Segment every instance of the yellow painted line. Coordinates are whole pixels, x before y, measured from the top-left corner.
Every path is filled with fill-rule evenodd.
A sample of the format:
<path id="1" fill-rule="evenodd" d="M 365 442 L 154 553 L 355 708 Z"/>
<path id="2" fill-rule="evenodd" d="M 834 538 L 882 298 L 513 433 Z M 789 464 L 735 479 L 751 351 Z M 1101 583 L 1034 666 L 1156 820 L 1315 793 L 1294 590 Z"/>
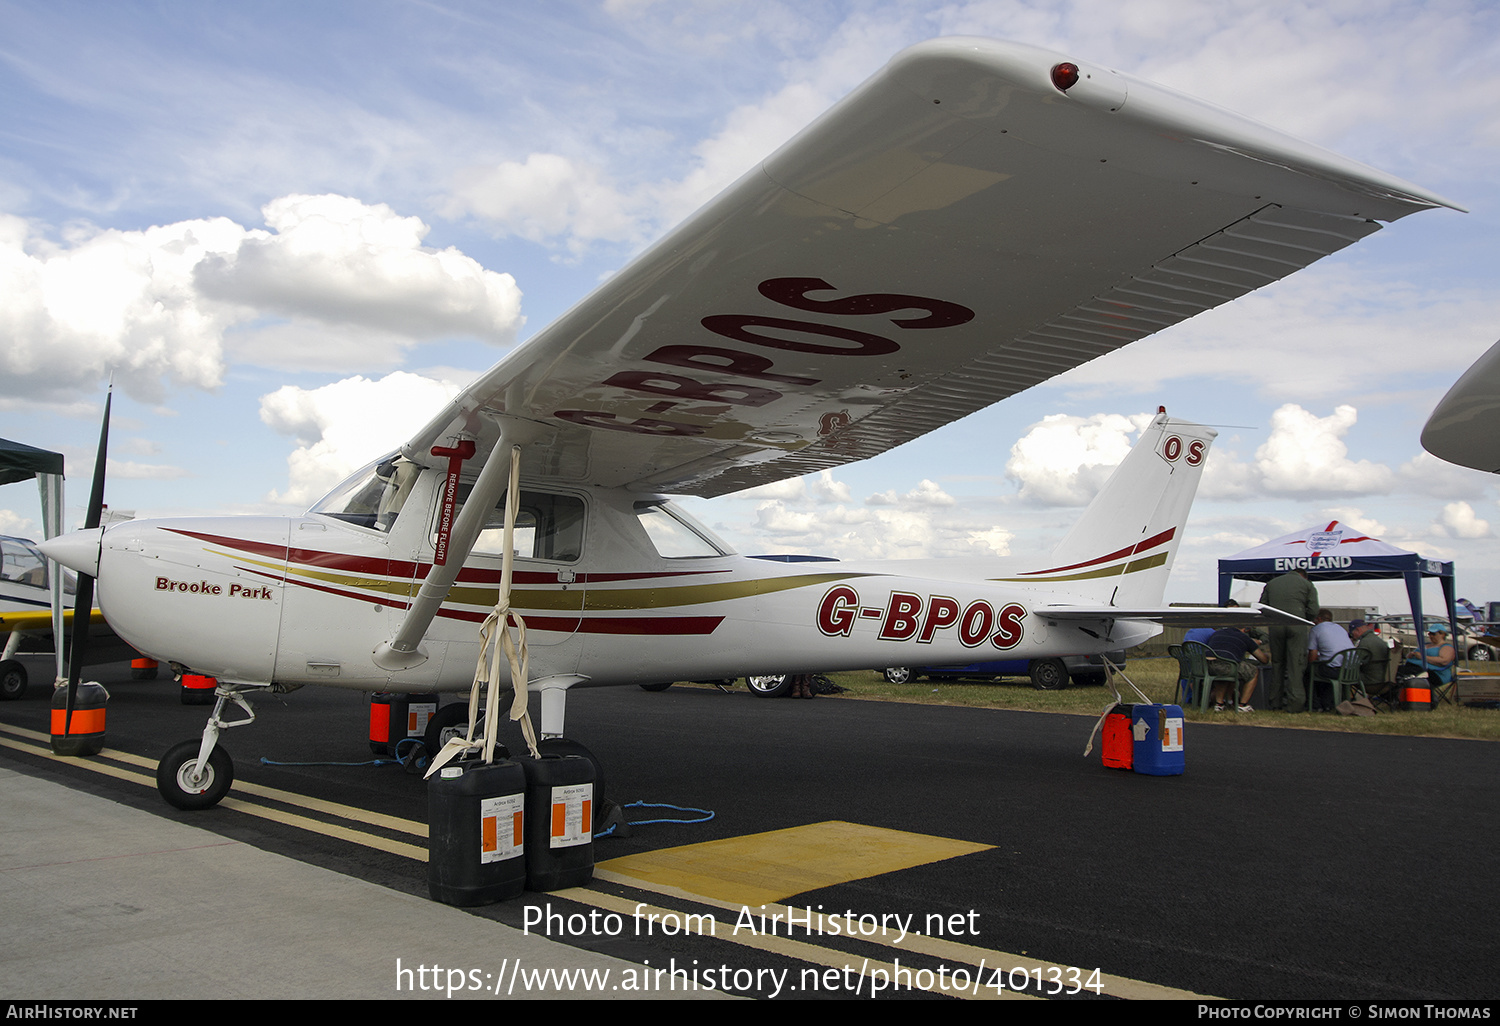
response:
<path id="1" fill-rule="evenodd" d="M 223 807 L 311 832 L 347 841 L 425 863 L 428 855 L 426 848 L 331 824 L 292 813 L 257 805 L 226 796 L 219 804 Z M 148 787 L 155 791 L 156 785 L 154 774 L 149 776 L 102 761 L 100 755 L 84 759 L 56 755 L 49 750 L 0 737 L 0 745 Z M 7 726 L 3 730 L 34 735 L 50 741 L 50 736 Z M 154 768 L 154 764 L 133 755 L 131 758 Z M 262 791 L 285 794 L 268 788 L 261 788 Z M 323 802 L 332 808 L 348 808 Z M 128 753 L 114 753 L 116 758 Z M 346 815 L 341 818 L 359 820 Z"/>
<path id="2" fill-rule="evenodd" d="M 243 793 L 273 800 L 317 812 L 413 835 L 426 840 L 428 836 L 427 825 L 420 822 L 361 809 L 249 782 L 236 780 L 232 789 Z M 106 758 L 147 769 L 154 775 L 157 763 L 145 757 L 117 750 L 106 749 L 92 758 Z M 50 746 L 50 735 L 0 723 L 0 730 L 26 737 Z"/>
<path id="3" fill-rule="evenodd" d="M 249 782 L 235 781 L 233 789 L 247 794 L 269 799 L 319 812 L 373 825 L 419 837 L 425 842 L 428 837 L 428 828 L 427 824 L 305 796 Z M 423 861 L 427 857 L 424 848 Z M 355 811 L 359 815 L 350 815 Z"/>
<path id="4" fill-rule="evenodd" d="M 1055 963 L 1039 961 L 1033 957 L 988 949 L 943 938 L 909 932 L 900 943 L 876 936 L 866 937 L 854 936 L 866 943 L 895 947 L 946 960 L 976 966 L 998 967 L 1007 970 L 1019 968 L 1029 972 L 1039 968 L 1045 975 Z M 1118 998 L 1136 1000 L 1221 1000 L 1215 997 L 1100 972 L 1102 994 Z M 603 867 L 606 863 L 595 868 L 594 879 L 618 884 L 739 913 L 741 905 L 720 901 L 677 888 L 649 885 L 636 878 L 613 873 Z M 783 924 L 789 912 L 795 911 L 800 919 L 806 915 L 806 907 L 793 909 L 779 904 L 767 903 L 763 911 L 766 916 L 781 915 Z M 839 919 L 844 936 L 850 936 L 848 917 L 824 913 L 827 920 Z M 1077 967 L 1085 979 L 1094 970 Z M 752 912 L 758 916 L 762 911 L 758 905 Z M 1066 973 L 1075 967 L 1060 966 Z M 915 929 L 919 922 L 913 919 L 912 925 Z"/>
<path id="5" fill-rule="evenodd" d="M 868 944 L 881 945 L 944 960 L 989 968 L 1020 969 L 1024 972 L 1042 971 L 1044 984 L 1049 982 L 1054 963 L 1042 962 L 1034 957 L 998 951 L 915 932 L 933 925 L 924 918 L 912 920 L 912 931 L 899 943 L 882 936 L 861 936 L 851 928 L 857 925 L 842 915 L 824 912 L 826 923 L 838 918 L 838 929 L 843 936 L 850 936 Z M 752 915 L 781 916 L 780 924 L 786 924 L 789 913 L 794 911 L 799 919 L 808 914 L 805 907 L 789 907 L 769 901 L 751 904 L 746 901 L 725 900 L 674 882 L 661 879 L 665 874 L 652 874 L 656 879 L 650 879 L 642 874 L 617 872 L 615 868 L 641 856 L 624 856 L 594 866 L 594 878 L 696 903 L 728 910 L 737 916 L 742 907 L 750 906 Z M 1099 972 L 1104 995 L 1136 1001 L 1219 1001 L 1211 996 Z M 1077 966 L 1077 970 L 1086 981 L 1094 970 Z M 749 837 L 729 838 L 738 841 L 750 840 L 754 837 L 768 837 L 772 834 L 754 834 Z M 1057 966 L 1066 974 L 1073 972 L 1074 966 Z M 844 858 L 848 852 L 836 852 L 831 858 Z M 873 826 L 865 826 L 864 831 L 874 831 Z M 882 831 L 897 835 L 901 831 Z M 987 849 L 981 843 L 977 850 Z M 702 847 L 697 843 L 687 847 Z M 863 879 L 860 875 L 848 879 Z M 945 928 L 953 926 L 949 921 Z"/>
<path id="6" fill-rule="evenodd" d="M 253 804 L 227 796 L 219 804 L 226 808 L 312 832 L 362 845 L 424 863 L 427 861 L 428 853 L 426 848 L 377 836 L 312 819 L 295 814 Z"/>
<path id="7" fill-rule="evenodd" d="M 148 780 L 136 772 L 105 763 L 96 763 L 76 757 L 58 756 L 50 751 L 0 737 L 0 746 L 8 747 L 18 751 L 47 758 L 52 760 L 82 767 L 103 775 L 138 783 L 149 784 L 154 790 L 155 784 L 154 778 Z"/>
<path id="8" fill-rule="evenodd" d="M 904 991 L 917 990 L 957 997 L 990 1000 L 1035 1000 L 1037 996 L 1006 989 L 979 987 L 955 988 L 934 971 L 860 958 L 804 941 L 758 933 L 739 937 L 733 930 L 722 934 L 717 927 L 705 930 L 703 919 L 689 921 L 684 913 L 636 902 L 584 888 L 572 888 L 553 893 L 559 897 L 629 916 L 659 916 L 658 924 L 670 916 L 672 922 L 698 926 L 693 932 L 746 947 L 803 961 L 836 971 L 834 984 L 818 991 L 846 997 L 875 996 L 870 992 L 877 983 L 876 973 L 885 973 L 885 980 L 877 982 L 890 994 L 897 995 Z M 853 973 L 870 983 L 861 983 L 858 990 L 848 986 L 846 974 L 839 983 L 837 972 Z M 919 974 L 934 977 L 931 986 L 918 986 Z M 901 980 L 899 990 L 891 984 Z M 812 995 L 813 989 L 798 992 Z"/>
<path id="9" fill-rule="evenodd" d="M 990 849 L 988 845 L 838 821 L 827 822 L 631 855 L 601 863 L 600 868 L 643 885 L 662 885 L 736 905 L 754 906 L 829 886 L 927 864 Z"/>

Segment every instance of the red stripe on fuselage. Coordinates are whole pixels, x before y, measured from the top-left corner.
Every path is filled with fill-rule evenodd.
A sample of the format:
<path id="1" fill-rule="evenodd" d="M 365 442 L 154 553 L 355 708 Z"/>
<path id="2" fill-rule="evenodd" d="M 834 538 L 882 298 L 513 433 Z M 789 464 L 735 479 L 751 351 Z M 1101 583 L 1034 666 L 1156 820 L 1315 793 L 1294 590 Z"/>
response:
<path id="1" fill-rule="evenodd" d="M 625 635 L 710 635 L 726 617 L 720 616 L 560 617 L 520 613 L 532 629 L 570 633 Z M 408 609 L 408 603 L 378 595 L 368 595 L 276 575 L 252 568 L 242 566 L 241 570 L 279 582 L 356 600 L 398 609 Z M 436 615 L 449 619 L 479 623 L 488 618 L 489 611 L 475 611 L 442 607 Z"/>
<path id="2" fill-rule="evenodd" d="M 354 574 L 382 576 L 403 579 L 425 579 L 434 567 L 432 563 L 421 563 L 290 547 L 279 544 L 258 542 L 180 529 L 164 528 L 170 532 L 245 552 L 286 560 L 290 565 L 334 569 Z M 730 572 L 720 569 L 695 571 L 668 571 L 633 573 L 581 573 L 576 576 L 576 583 L 598 583 L 656 579 Z M 499 569 L 464 568 L 456 580 L 462 583 L 499 584 L 501 573 Z M 512 582 L 519 584 L 557 584 L 556 571 L 529 571 L 515 570 Z"/>
<path id="3" fill-rule="evenodd" d="M 1175 533 L 1174 527 L 1151 538 L 1109 554 L 1085 562 L 1043 570 L 1023 572 L 1020 576 L 1056 573 L 1087 567 L 1132 555 L 1164 543 L 1172 538 Z"/>

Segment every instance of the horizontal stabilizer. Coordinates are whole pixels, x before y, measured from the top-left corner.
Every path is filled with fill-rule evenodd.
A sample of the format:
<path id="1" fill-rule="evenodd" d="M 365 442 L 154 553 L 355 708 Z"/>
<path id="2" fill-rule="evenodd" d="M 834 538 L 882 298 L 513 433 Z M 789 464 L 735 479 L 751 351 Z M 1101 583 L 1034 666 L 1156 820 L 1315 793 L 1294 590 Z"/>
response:
<path id="1" fill-rule="evenodd" d="M 1311 626 L 1311 622 L 1274 607 L 1256 603 L 1249 607 L 1220 608 L 1216 607 L 1183 607 L 1129 608 L 1095 605 L 1068 605 L 1044 606 L 1035 610 L 1036 615 L 1048 619 L 1064 621 L 1141 620 L 1177 627 L 1243 627 L 1267 624 L 1282 626 Z"/>

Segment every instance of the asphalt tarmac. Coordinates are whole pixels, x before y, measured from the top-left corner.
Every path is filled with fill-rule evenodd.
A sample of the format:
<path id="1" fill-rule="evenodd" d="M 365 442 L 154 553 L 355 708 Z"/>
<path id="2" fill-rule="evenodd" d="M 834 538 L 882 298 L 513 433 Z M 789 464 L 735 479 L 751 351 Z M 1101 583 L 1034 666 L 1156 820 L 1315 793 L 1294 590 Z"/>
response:
<path id="1" fill-rule="evenodd" d="M 131 682 L 123 664 L 97 673 L 111 691 L 106 752 L 67 761 L 47 754 L 47 694 L 0 705 L 0 905 L 8 922 L 54 919 L 44 938 L 0 952 L 0 994 L 22 998 L 229 996 L 490 997 L 565 992 L 574 996 L 918 997 L 1482 1001 L 1497 997 L 1494 856 L 1500 836 L 1496 746 L 1484 742 L 1189 724 L 1183 775 L 1155 777 L 1109 769 L 1083 751 L 1094 722 L 1086 717 L 890 704 L 831 697 L 805 701 L 675 687 L 659 694 L 628 688 L 575 692 L 567 707 L 568 736 L 588 746 L 606 767 L 608 798 L 704 811 L 627 807 L 630 820 L 675 819 L 595 841 L 596 877 L 590 886 L 460 911 L 427 900 L 425 783 L 397 763 L 371 764 L 367 695 L 315 688 L 257 701 L 257 723 L 225 733 L 237 784 L 221 807 L 191 814 L 170 809 L 154 790 L 154 762 L 174 744 L 200 735 L 208 708 L 183 706 L 173 682 Z M 98 977 L 76 971 L 78 961 L 112 967 Z M 611 975 L 563 978 L 574 968 Z"/>

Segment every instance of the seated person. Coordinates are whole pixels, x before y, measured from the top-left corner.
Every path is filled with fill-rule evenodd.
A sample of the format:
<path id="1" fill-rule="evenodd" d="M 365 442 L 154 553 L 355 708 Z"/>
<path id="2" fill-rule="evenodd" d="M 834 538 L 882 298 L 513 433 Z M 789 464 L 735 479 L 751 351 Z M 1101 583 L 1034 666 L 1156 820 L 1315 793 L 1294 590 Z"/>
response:
<path id="1" fill-rule="evenodd" d="M 1437 625 L 1428 630 L 1425 651 L 1428 677 L 1435 684 L 1449 684 L 1454 678 L 1454 664 L 1456 660 L 1456 651 L 1453 645 L 1448 642 L 1448 631 L 1446 625 Z M 1407 657 L 1401 668 L 1403 673 L 1418 674 L 1422 671 L 1421 659 L 1413 653 Z"/>
<path id="2" fill-rule="evenodd" d="M 1187 630 L 1184 635 L 1183 642 L 1195 642 L 1207 645 L 1209 644 L 1209 640 L 1215 632 L 1217 628 L 1207 627 L 1200 627 Z"/>
<path id="3" fill-rule="evenodd" d="M 1314 708 L 1325 710 L 1331 708 L 1331 688 L 1326 685 L 1337 677 L 1343 660 L 1343 654 L 1356 647 L 1348 633 L 1334 621 L 1330 610 L 1319 609 L 1310 637 L 1309 664 L 1312 670 L 1311 677 Z"/>
<path id="4" fill-rule="evenodd" d="M 1361 670 L 1361 681 L 1367 691 L 1380 686 L 1387 682 L 1389 676 L 1390 648 L 1376 631 L 1374 625 L 1362 619 L 1351 620 L 1349 634 L 1357 649 L 1369 652 L 1369 658 Z"/>
<path id="5" fill-rule="evenodd" d="M 1209 660 L 1209 670 L 1217 675 L 1236 675 L 1240 688 L 1236 710 L 1242 713 L 1253 712 L 1250 701 L 1259 678 L 1259 664 L 1269 663 L 1269 655 L 1256 639 L 1250 636 L 1245 628 L 1230 628 L 1219 629 L 1211 636 L 1209 645 L 1216 657 Z M 1229 693 L 1229 685 L 1221 682 L 1213 685 L 1214 712 L 1223 712 L 1226 707 L 1226 699 L 1233 698 Z"/>
<path id="6" fill-rule="evenodd" d="M 1194 642 L 1209 646 L 1212 635 L 1220 628 L 1210 627 L 1196 627 L 1186 631 L 1183 638 L 1183 643 Z M 1259 641 L 1265 641 L 1267 637 L 1266 632 L 1260 628 L 1245 628 L 1251 637 Z M 1222 604 L 1223 608 L 1241 608 L 1240 603 L 1233 599 L 1229 599 Z"/>

